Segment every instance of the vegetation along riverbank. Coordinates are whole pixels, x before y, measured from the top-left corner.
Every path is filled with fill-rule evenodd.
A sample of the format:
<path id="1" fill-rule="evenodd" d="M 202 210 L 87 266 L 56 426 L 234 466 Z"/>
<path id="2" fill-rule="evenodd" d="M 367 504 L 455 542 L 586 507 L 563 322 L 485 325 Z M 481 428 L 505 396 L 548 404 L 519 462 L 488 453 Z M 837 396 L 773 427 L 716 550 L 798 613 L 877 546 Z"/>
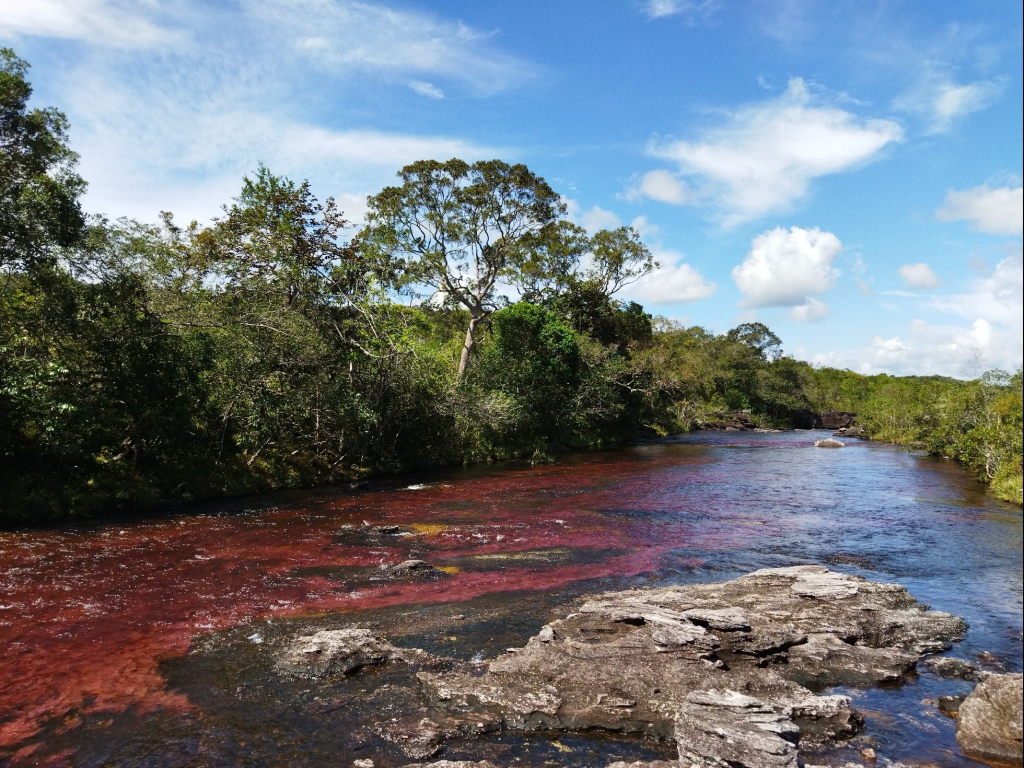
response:
<path id="1" fill-rule="evenodd" d="M 374 473 L 513 457 L 545 459 L 558 450 L 596 446 L 691 429 L 713 412 L 745 409 L 764 427 L 790 426 L 796 414 L 832 409 L 856 412 L 867 436 L 956 459 L 1005 499 L 1021 503 L 1022 375 L 994 371 L 970 382 L 938 377 L 865 376 L 837 369 L 818 369 L 784 354 L 781 340 L 761 323 L 743 324 L 721 335 L 653 317 L 638 304 L 615 298 L 621 289 L 656 267 L 638 232 L 626 227 L 591 234 L 569 221 L 559 193 L 522 164 L 421 161 L 402 168 L 397 184 L 370 198 L 365 227 L 351 228 L 332 200 L 318 201 L 310 188 L 259 168 L 243 180 L 239 194 L 210 225 L 181 225 L 168 212 L 157 225 L 85 215 L 79 201 L 86 186 L 67 143 L 68 120 L 55 109 L 28 109 L 27 64 L 6 48 L 0 54 L 0 519 L 9 522 L 43 521 L 284 487 L 334 483 Z"/>

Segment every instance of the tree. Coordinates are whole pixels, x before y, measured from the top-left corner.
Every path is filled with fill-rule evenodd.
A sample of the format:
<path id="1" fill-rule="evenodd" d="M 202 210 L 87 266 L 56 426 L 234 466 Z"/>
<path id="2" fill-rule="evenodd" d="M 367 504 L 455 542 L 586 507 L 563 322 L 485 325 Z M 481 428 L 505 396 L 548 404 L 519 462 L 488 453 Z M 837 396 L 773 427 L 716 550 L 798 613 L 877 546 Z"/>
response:
<path id="1" fill-rule="evenodd" d="M 62 113 L 52 108 L 30 110 L 26 106 L 33 90 L 25 78 L 29 65 L 8 48 L 0 48 L 0 269 L 17 270 L 32 266 L 51 257 L 55 248 L 69 246 L 77 242 L 84 233 L 85 220 L 78 201 L 87 184 L 75 171 L 77 156 L 67 145 L 68 121 Z"/>
<path id="2" fill-rule="evenodd" d="M 402 274 L 397 283 L 404 289 L 426 284 L 445 299 L 468 310 L 470 317 L 458 365 L 458 379 L 462 381 L 475 343 L 477 327 L 502 305 L 495 288 L 516 253 L 521 253 L 523 243 L 564 214 L 565 206 L 547 183 L 522 164 L 510 165 L 498 160 L 476 162 L 472 165 L 456 158 L 445 162 L 420 160 L 400 170 L 401 186 L 387 188 L 369 199 L 368 226 L 361 236 L 367 249 L 379 259 L 395 259 Z"/>
<path id="3" fill-rule="evenodd" d="M 594 235 L 589 244 L 590 251 L 593 257 L 593 267 L 586 273 L 585 278 L 596 283 L 607 296 L 611 296 L 623 288 L 649 273 L 659 266 L 650 252 L 640 239 L 639 233 L 631 227 L 621 227 L 614 230 L 601 230 Z"/>

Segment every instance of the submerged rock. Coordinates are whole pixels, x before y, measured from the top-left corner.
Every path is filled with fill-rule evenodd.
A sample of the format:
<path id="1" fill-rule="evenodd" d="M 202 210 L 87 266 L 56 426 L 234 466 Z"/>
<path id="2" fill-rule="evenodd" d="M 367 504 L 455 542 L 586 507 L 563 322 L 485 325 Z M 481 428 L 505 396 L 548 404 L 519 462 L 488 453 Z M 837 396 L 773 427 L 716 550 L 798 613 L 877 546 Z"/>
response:
<path id="1" fill-rule="evenodd" d="M 939 676 L 947 678 L 954 678 L 977 682 L 988 677 L 991 673 L 979 670 L 971 663 L 961 659 L 940 656 L 930 658 L 923 663 L 925 667 Z"/>
<path id="2" fill-rule="evenodd" d="M 425 561 L 417 559 L 409 559 L 388 568 L 388 574 L 393 577 L 444 578 L 446 574 Z"/>
<path id="3" fill-rule="evenodd" d="M 956 739 L 967 756 L 985 761 L 1021 765 L 1024 761 L 1024 743 L 1022 739 L 1022 727 L 1024 691 L 1024 679 L 1021 674 L 992 674 L 978 685 L 959 707 Z"/>

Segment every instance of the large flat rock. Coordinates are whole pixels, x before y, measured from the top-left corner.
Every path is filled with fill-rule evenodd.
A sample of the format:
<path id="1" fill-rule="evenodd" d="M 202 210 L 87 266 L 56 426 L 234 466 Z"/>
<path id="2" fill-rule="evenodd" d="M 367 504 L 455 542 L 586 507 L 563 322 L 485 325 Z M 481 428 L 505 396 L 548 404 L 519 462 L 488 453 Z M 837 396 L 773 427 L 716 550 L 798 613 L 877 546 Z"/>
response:
<path id="1" fill-rule="evenodd" d="M 943 650 L 967 631 L 963 619 L 922 606 L 900 585 L 871 582 L 814 565 L 761 570 L 729 582 L 609 593 L 591 599 L 565 618 L 548 624 L 522 648 L 513 649 L 489 663 L 483 675 L 479 671 L 421 672 L 418 676 L 433 704 L 452 713 L 479 716 L 504 729 L 603 730 L 653 734 L 676 739 L 685 753 L 746 765 L 725 748 L 729 741 L 715 738 L 701 723 L 719 723 L 726 732 L 747 734 L 738 743 L 772 744 L 750 767 L 795 765 L 798 743 L 818 743 L 853 735 L 861 723 L 846 696 L 817 696 L 813 690 L 838 685 L 864 686 L 899 681 L 925 653 Z M 757 704 L 726 704 L 726 700 Z"/>

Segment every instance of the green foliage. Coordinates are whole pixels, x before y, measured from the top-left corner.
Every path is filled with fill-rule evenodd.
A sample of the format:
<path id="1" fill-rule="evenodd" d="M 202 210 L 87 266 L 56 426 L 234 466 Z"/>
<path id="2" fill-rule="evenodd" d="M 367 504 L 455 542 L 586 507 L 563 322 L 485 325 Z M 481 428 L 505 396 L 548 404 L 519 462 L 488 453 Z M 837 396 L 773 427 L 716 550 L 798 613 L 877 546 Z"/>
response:
<path id="1" fill-rule="evenodd" d="M 85 222 L 78 200 L 86 184 L 74 171 L 77 157 L 67 146 L 68 121 L 62 113 L 54 109 L 28 110 L 27 103 L 33 90 L 25 78 L 29 66 L 8 48 L 0 48 L 0 269 L 31 268 L 39 262 L 52 258 L 54 248 L 73 245 L 81 237 Z"/>
<path id="2" fill-rule="evenodd" d="M 565 206 L 547 183 L 520 164 L 420 161 L 401 170 L 402 183 L 370 199 L 369 225 L 356 239 L 346 239 L 347 223 L 331 199 L 319 203 L 309 187 L 276 176 L 263 166 L 243 181 L 240 194 L 211 225 L 179 227 L 167 213 L 159 226 L 83 218 L 77 201 L 84 187 L 66 143 L 67 121 L 56 110 L 28 110 L 27 65 L 3 48 L 0 64 L 0 521 L 46 521 L 112 510 L 135 511 L 196 499 L 347 480 L 373 473 L 516 456 L 543 458 L 559 448 L 582 448 L 690 429 L 718 410 L 749 409 L 757 423 L 787 427 L 828 408 L 855 411 L 871 436 L 956 459 L 1009 500 L 1021 500 L 1021 375 L 990 374 L 977 381 L 862 375 L 812 366 L 783 355 L 781 340 L 761 323 L 744 324 L 722 335 L 652 319 L 637 303 L 617 301 L 614 292 L 655 268 L 650 253 L 629 227 L 590 235 L 562 218 Z M 427 288 L 435 302 L 403 304 L 395 293 L 414 295 Z M 518 287 L 522 300 L 512 304 L 498 293 L 499 281 Z"/>

